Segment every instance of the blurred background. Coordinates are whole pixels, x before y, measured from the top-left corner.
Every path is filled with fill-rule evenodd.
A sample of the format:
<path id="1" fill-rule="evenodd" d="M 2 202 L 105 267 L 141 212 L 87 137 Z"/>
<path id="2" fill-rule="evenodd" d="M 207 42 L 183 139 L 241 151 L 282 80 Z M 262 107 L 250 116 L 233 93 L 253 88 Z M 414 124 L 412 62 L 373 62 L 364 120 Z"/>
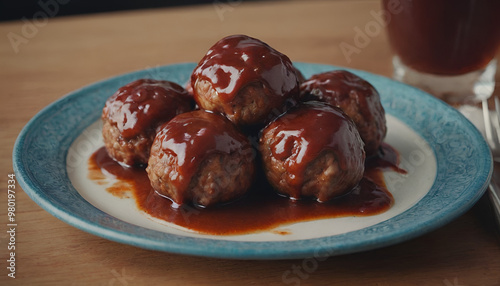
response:
<path id="1" fill-rule="evenodd" d="M 233 2 L 252 1 L 256 0 L 167 0 L 111 0 L 21 0 L 17 1 L 13 0 L 0 0 L 0 21 L 19 20 L 23 18 L 32 19 L 36 13 L 43 12 L 51 17 L 56 17 L 70 15 L 95 13 L 126 10 L 139 9 L 192 5 L 203 4 L 229 3 Z"/>

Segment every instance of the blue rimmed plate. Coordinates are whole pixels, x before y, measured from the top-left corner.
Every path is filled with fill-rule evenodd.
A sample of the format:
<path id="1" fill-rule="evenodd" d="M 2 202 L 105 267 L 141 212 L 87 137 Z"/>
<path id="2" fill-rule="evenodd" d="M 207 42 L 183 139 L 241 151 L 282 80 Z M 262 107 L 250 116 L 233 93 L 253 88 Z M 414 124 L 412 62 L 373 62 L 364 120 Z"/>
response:
<path id="1" fill-rule="evenodd" d="M 59 219 L 77 228 L 111 240 L 153 250 L 203 256 L 244 259 L 277 259 L 346 254 L 390 245 L 424 234 L 449 222 L 468 210 L 482 195 L 491 176 L 492 162 L 489 148 L 476 128 L 456 110 L 423 92 L 387 78 L 361 71 L 350 70 L 372 83 L 378 90 L 387 114 L 388 132 L 386 141 L 398 150 L 402 159 L 401 166 L 408 171 L 407 176 L 387 171 L 384 175 L 388 186 L 395 199 L 395 205 L 385 213 L 373 216 L 325 219 L 282 226 L 272 231 L 233 236 L 218 236 L 199 234 L 151 219 L 137 210 L 131 198 L 114 196 L 105 191 L 106 185 L 114 182 L 97 182 L 88 179 L 87 160 L 92 153 L 103 145 L 99 120 L 104 101 L 121 86 L 138 78 L 166 79 L 184 85 L 194 67 L 195 63 L 183 63 L 134 72 L 99 82 L 73 92 L 40 111 L 23 129 L 16 142 L 13 155 L 14 167 L 20 186 L 36 203 Z M 340 68 L 334 66 L 303 63 L 295 63 L 305 76 Z"/>

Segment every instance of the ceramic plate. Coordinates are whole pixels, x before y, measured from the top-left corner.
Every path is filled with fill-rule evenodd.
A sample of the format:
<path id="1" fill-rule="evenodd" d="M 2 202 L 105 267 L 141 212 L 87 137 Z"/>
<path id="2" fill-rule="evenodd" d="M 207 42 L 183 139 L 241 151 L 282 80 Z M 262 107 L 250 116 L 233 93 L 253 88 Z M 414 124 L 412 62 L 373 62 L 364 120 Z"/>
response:
<path id="1" fill-rule="evenodd" d="M 112 180 L 98 183 L 88 179 L 87 162 L 90 155 L 102 145 L 100 116 L 105 100 L 121 86 L 140 78 L 166 79 L 184 85 L 194 67 L 195 63 L 183 63 L 134 72 L 99 82 L 73 92 L 50 105 L 37 114 L 23 129 L 16 142 L 13 155 L 14 167 L 20 185 L 35 202 L 54 216 L 73 226 L 96 235 L 115 241 L 153 250 L 212 257 L 246 259 L 281 259 L 346 254 L 390 245 L 416 237 L 444 225 L 462 214 L 476 202 L 486 189 L 492 170 L 492 162 L 489 148 L 476 128 L 455 109 L 419 90 L 384 77 L 357 70 L 350 70 L 373 84 L 378 90 L 387 114 L 388 132 L 385 141 L 397 149 L 401 156 L 401 167 L 408 171 L 407 176 L 388 171 L 383 174 L 396 203 L 386 212 L 373 216 L 324 219 L 281 226 L 274 230 L 244 235 L 220 236 L 200 234 L 152 219 L 137 210 L 133 199 L 116 197 L 106 191 L 107 184 L 113 184 Z M 295 63 L 305 76 L 340 68 L 334 66 L 303 63 Z"/>

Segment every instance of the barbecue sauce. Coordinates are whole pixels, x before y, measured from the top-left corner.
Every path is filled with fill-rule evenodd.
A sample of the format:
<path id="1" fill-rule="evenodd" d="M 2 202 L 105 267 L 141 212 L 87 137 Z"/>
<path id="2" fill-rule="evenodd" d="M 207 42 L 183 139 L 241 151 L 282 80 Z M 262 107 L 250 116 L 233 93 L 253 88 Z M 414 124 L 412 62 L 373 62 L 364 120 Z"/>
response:
<path id="1" fill-rule="evenodd" d="M 267 100 L 276 101 L 271 106 L 278 106 L 287 98 L 299 92 L 297 75 L 290 59 L 285 55 L 277 51 L 265 43 L 257 39 L 243 35 L 234 35 L 226 37 L 213 45 L 194 70 L 191 78 L 192 84 L 201 79 L 206 80 L 211 83 L 221 100 L 225 102 L 231 102 L 240 90 L 246 85 L 250 83 L 260 83 L 272 96 Z"/>
<path id="2" fill-rule="evenodd" d="M 298 222 L 329 218 L 351 216 L 368 216 L 381 213 L 389 209 L 395 201 L 384 183 L 383 170 L 390 170 L 400 173 L 407 173 L 398 167 L 399 157 L 397 151 L 387 144 L 383 143 L 378 153 L 366 159 L 364 176 L 359 184 L 348 193 L 324 203 L 320 203 L 314 200 L 294 200 L 278 195 L 266 181 L 264 174 L 258 174 L 254 184 L 249 192 L 237 201 L 207 208 L 202 208 L 192 205 L 178 205 L 166 198 L 161 196 L 152 189 L 146 171 L 137 167 L 125 167 L 115 162 L 107 153 L 104 147 L 97 150 L 89 159 L 89 178 L 102 178 L 102 174 L 109 177 L 118 179 L 118 183 L 108 188 L 109 192 L 121 198 L 130 190 L 138 208 L 151 216 L 200 233 L 216 235 L 230 235 L 243 234 L 271 230 L 276 227 Z M 275 233 L 286 235 L 290 233 L 281 230 Z M 123 188 L 126 184 L 130 188 Z"/>

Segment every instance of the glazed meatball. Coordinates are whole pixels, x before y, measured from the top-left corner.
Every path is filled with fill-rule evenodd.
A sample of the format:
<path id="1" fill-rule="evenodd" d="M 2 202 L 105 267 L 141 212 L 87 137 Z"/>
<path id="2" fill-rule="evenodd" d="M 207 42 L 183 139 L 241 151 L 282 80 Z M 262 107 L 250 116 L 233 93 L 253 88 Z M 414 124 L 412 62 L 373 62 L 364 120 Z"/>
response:
<path id="1" fill-rule="evenodd" d="M 301 85 L 301 97 L 305 100 L 319 100 L 341 108 L 347 115 L 353 119 L 365 144 L 365 151 L 368 156 L 375 154 L 384 138 L 387 130 L 386 125 L 385 112 L 381 104 L 379 94 L 373 86 L 362 78 L 347 71 L 341 70 L 337 70 L 314 75 Z"/>
<path id="2" fill-rule="evenodd" d="M 273 110 L 282 108 L 287 100 L 293 98 L 297 99 L 300 92 L 296 70 L 287 56 L 277 51 L 262 41 L 243 35 L 235 35 L 224 38 L 211 47 L 195 69 L 191 78 L 195 100 L 200 108 L 221 113 L 237 125 L 252 125 L 270 121 L 269 116 Z"/>
<path id="3" fill-rule="evenodd" d="M 161 127 L 153 143 L 147 171 L 152 187 L 161 195 L 168 197 L 176 204 L 190 203 L 204 207 L 233 200 L 243 195 L 249 188 L 252 182 L 255 169 L 255 152 L 251 146 L 248 138 L 238 131 L 234 125 L 224 116 L 203 110 L 197 110 L 179 115 Z"/>
<path id="4" fill-rule="evenodd" d="M 147 79 L 141 79 L 132 82 L 122 87 L 106 101 L 102 114 L 103 128 L 102 132 L 106 150 L 111 157 L 122 164 L 130 166 L 147 164 L 152 143 L 158 127 L 178 114 L 190 111 L 192 107 L 192 100 L 182 87 L 172 82 Z"/>
<path id="5" fill-rule="evenodd" d="M 313 197 L 322 202 L 344 194 L 348 192 L 357 185 L 363 176 L 364 169 L 365 153 L 363 149 L 363 143 L 353 122 L 342 110 L 322 102 L 309 101 L 289 111 L 272 122 L 263 130 L 260 140 L 260 148 L 265 172 L 269 182 L 280 193 L 287 195 L 294 200 L 305 197 Z"/>

